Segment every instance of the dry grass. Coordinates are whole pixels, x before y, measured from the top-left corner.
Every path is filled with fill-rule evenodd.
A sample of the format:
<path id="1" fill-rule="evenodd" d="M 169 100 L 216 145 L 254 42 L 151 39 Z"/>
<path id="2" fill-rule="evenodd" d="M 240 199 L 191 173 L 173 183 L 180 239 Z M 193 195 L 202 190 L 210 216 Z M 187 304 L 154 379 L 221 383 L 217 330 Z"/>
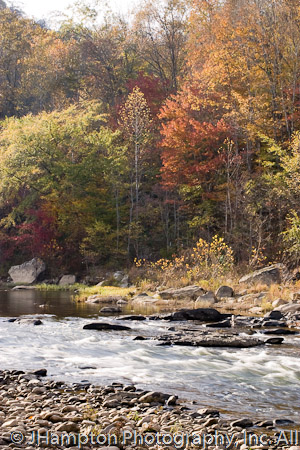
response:
<path id="1" fill-rule="evenodd" d="M 123 288 L 112 286 L 95 286 L 89 287 L 82 285 L 78 290 L 78 294 L 74 298 L 75 301 L 84 301 L 90 296 L 94 295 L 98 295 L 102 297 L 122 297 L 126 298 L 131 297 L 135 294 L 135 288 Z"/>

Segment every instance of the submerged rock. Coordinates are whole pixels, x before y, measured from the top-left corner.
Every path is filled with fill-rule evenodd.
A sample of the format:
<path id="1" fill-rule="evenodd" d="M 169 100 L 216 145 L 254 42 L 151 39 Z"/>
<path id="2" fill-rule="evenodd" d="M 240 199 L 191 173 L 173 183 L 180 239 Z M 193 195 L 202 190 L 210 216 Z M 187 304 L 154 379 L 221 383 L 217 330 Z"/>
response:
<path id="1" fill-rule="evenodd" d="M 102 304 L 107 304 L 118 303 L 123 298 L 120 296 L 102 296 L 98 294 L 94 294 L 96 295 L 92 295 L 87 298 L 86 303 L 97 304 L 104 303 Z"/>
<path id="2" fill-rule="evenodd" d="M 179 337 L 163 337 L 159 339 L 161 345 L 191 346 L 194 347 L 220 347 L 243 348 L 250 348 L 258 346 L 264 345 L 264 341 L 259 339 L 244 337 L 233 335 L 215 335 L 199 336 L 195 335 L 191 336 L 185 336 Z"/>
<path id="3" fill-rule="evenodd" d="M 111 330 L 116 331 L 122 331 L 131 330 L 131 328 L 126 326 L 114 324 L 104 323 L 100 323 L 94 322 L 96 323 L 91 323 L 84 326 L 83 329 L 94 330 L 103 331 L 107 331 Z"/>
<path id="4" fill-rule="evenodd" d="M 117 320 L 131 320 L 142 321 L 146 320 L 146 317 L 141 315 L 126 315 L 128 316 L 123 316 L 118 318 Z"/>
<path id="5" fill-rule="evenodd" d="M 108 314 L 112 313 L 112 314 L 121 312 L 123 310 L 119 307 L 103 307 L 100 311 L 100 313 Z"/>
<path id="6" fill-rule="evenodd" d="M 16 318 L 18 319 L 10 320 L 8 321 L 21 324 L 35 325 L 34 326 L 42 325 L 44 323 L 39 319 L 21 318 Z"/>
<path id="7" fill-rule="evenodd" d="M 12 291 L 23 290 L 35 290 L 36 288 L 36 286 L 20 285 L 14 287 L 13 286 Z"/>

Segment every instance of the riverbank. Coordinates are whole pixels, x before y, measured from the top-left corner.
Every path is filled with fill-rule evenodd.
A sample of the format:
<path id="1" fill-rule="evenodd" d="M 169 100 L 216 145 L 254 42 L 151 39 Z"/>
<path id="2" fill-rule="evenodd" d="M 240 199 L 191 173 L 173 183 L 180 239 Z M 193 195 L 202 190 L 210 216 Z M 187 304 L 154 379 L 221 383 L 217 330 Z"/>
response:
<path id="1" fill-rule="evenodd" d="M 221 448 L 236 448 L 244 450 L 256 447 L 274 449 L 278 448 L 287 449 L 297 444 L 296 438 L 300 439 L 300 434 L 296 431 L 296 425 L 287 418 L 255 422 L 247 417 L 238 417 L 234 420 L 227 420 L 218 410 L 207 408 L 197 409 L 196 405 L 186 404 L 175 396 L 158 392 L 143 391 L 132 385 L 125 386 L 119 382 L 101 387 L 85 382 L 70 385 L 65 383 L 45 378 L 46 370 L 40 370 L 35 372 L 9 371 L 0 371 L 1 390 L 0 395 L 0 448 L 12 447 L 15 443 L 17 448 L 61 448 L 80 448 L 84 449 L 109 447 L 113 449 L 145 449 L 204 448 L 210 449 Z"/>

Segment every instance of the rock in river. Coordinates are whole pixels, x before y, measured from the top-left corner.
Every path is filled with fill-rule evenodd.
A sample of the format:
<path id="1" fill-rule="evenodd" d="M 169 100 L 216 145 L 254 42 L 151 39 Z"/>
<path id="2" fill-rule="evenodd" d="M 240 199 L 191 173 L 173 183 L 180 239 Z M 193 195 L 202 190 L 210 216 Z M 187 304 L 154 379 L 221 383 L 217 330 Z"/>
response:
<path id="1" fill-rule="evenodd" d="M 166 320 L 177 321 L 194 320 L 204 322 L 217 322 L 222 320 L 226 317 L 213 308 L 199 308 L 195 309 L 182 309 L 178 311 L 174 312 L 169 315 L 161 317 Z"/>
<path id="2" fill-rule="evenodd" d="M 126 326 L 114 324 L 104 323 L 100 323 L 94 322 L 96 323 L 91 323 L 84 326 L 83 329 L 93 330 L 104 331 L 112 330 L 115 331 L 122 331 L 130 330 L 131 328 Z"/>

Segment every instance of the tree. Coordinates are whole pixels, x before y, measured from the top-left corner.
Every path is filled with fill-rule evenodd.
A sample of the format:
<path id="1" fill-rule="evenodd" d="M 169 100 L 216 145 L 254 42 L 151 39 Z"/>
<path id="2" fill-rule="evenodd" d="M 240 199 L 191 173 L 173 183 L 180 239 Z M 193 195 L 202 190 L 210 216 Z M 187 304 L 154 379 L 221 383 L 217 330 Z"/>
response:
<path id="1" fill-rule="evenodd" d="M 144 95 L 137 86 L 129 95 L 121 111 L 120 118 L 120 125 L 124 132 L 124 134 L 127 139 L 130 153 L 129 156 L 129 161 L 131 165 L 131 180 L 130 184 L 131 196 L 131 201 L 129 225 L 130 229 L 129 234 L 129 242 L 128 247 L 130 244 L 130 239 L 132 228 L 133 213 L 135 208 L 135 215 L 136 227 L 138 226 L 139 216 L 139 199 L 141 179 L 143 171 L 143 159 L 144 161 L 146 147 L 149 142 L 150 134 L 149 136 L 151 122 L 149 109 L 146 101 Z M 135 189 L 135 194 L 133 193 Z"/>
<path id="2" fill-rule="evenodd" d="M 62 111 L 49 113 L 44 112 L 37 116 L 30 115 L 20 119 L 10 118 L 5 121 L 0 136 L 1 153 L 0 160 L 0 171 L 1 175 L 0 192 L 2 215 L 1 228 L 12 236 L 28 236 L 29 231 L 38 225 L 40 215 L 39 211 L 43 211 L 47 218 L 55 225 L 57 243 L 61 250 L 63 263 L 78 270 L 81 266 L 80 246 L 87 235 L 91 235 L 93 224 L 101 223 L 115 230 L 116 226 L 112 219 L 113 214 L 111 208 L 114 204 L 106 179 L 109 168 L 107 157 L 108 148 L 113 148 L 118 135 L 110 131 L 106 126 L 106 118 L 102 113 L 102 105 L 94 102 L 85 102 Z M 32 213 L 33 209 L 37 211 L 36 217 Z M 106 252 L 102 258 L 108 257 Z"/>
<path id="3" fill-rule="evenodd" d="M 186 3 L 180 0 L 167 0 L 163 2 L 153 1 L 144 4 L 136 16 L 134 30 L 136 37 L 136 43 L 141 59 L 146 62 L 148 71 L 159 78 L 166 92 L 175 92 L 178 88 L 179 80 L 184 71 L 184 67 L 186 59 L 186 22 L 187 10 Z"/>

